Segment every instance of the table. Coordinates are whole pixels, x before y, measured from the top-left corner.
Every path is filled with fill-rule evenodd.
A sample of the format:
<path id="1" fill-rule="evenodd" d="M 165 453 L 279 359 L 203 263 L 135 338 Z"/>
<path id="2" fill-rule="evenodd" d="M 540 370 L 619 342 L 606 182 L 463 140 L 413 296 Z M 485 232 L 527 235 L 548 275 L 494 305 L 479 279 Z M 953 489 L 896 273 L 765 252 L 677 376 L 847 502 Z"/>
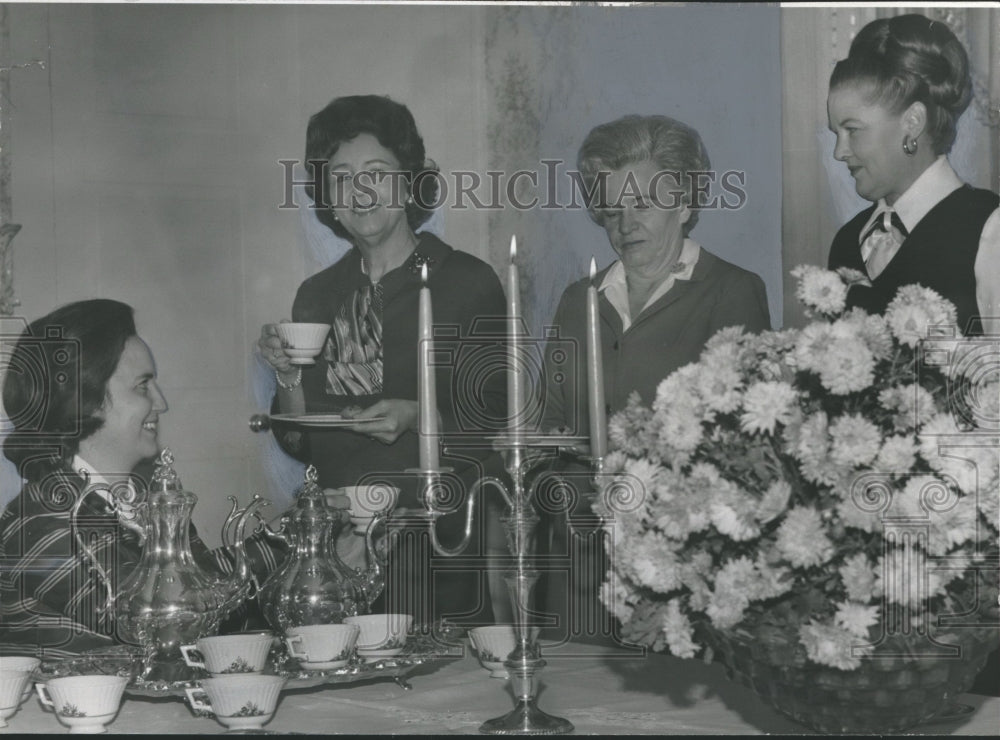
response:
<path id="1" fill-rule="evenodd" d="M 721 665 L 657 654 L 643 655 L 617 648 L 572 643 L 542 647 L 548 665 L 541 672 L 540 706 L 546 711 L 571 719 L 578 734 L 803 734 L 805 729 L 765 706 L 752 692 L 728 680 Z M 273 733 L 360 734 L 476 734 L 482 721 L 505 713 L 513 707 L 508 681 L 489 677 L 489 672 L 482 667 L 467 647 L 464 658 L 417 668 L 408 678 L 413 689 L 406 691 L 389 679 L 285 691 L 272 721 L 264 728 Z M 116 719 L 108 728 L 108 733 L 215 734 L 226 731 L 214 718 L 195 717 L 181 698 L 143 698 L 127 696 Z M 957 721 L 939 722 L 916 728 L 915 733 L 995 735 L 1000 723 L 1000 698 L 966 694 L 960 700 L 977 708 L 975 713 Z M 26 701 L 2 733 L 57 733 L 66 731 L 51 712 L 43 711 L 36 697 Z"/>

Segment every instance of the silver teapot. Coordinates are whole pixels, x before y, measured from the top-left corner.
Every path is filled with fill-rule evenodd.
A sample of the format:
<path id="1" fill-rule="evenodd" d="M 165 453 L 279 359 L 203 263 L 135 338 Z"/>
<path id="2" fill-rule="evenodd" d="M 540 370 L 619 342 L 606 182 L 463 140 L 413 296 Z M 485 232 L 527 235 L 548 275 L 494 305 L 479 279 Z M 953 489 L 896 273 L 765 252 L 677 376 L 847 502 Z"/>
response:
<path id="1" fill-rule="evenodd" d="M 324 491 L 317 483 L 318 477 L 316 469 L 310 465 L 306 471 L 304 484 L 296 498 L 296 505 L 282 517 L 280 530 L 276 531 L 265 525 L 264 532 L 289 546 L 288 556 L 278 569 L 270 575 L 261 587 L 258 598 L 265 618 L 273 629 L 281 633 L 298 626 L 341 623 L 345 617 L 368 613 L 371 604 L 381 593 L 385 584 L 384 559 L 373 543 L 373 531 L 386 520 L 383 514 L 377 514 L 364 533 L 369 567 L 351 569 L 336 553 L 336 538 L 348 519 L 347 512 L 332 507 L 327 503 Z"/>
<path id="2" fill-rule="evenodd" d="M 117 633 L 123 640 L 139 644 L 150 661 L 183 663 L 178 646 L 193 643 L 200 637 L 217 633 L 221 621 L 248 597 L 255 582 L 243 546 L 247 522 L 267 501 L 256 495 L 246 508 L 239 509 L 235 497 L 229 497 L 233 505 L 223 527 L 223 540 L 235 555 L 235 568 L 230 575 L 222 575 L 202 569 L 192 555 L 190 543 L 190 521 L 198 497 L 184 489 L 173 467 L 173 455 L 165 448 L 157 460 L 154 474 L 145 501 L 137 502 L 133 496 L 116 491 L 114 505 L 121 519 L 132 519 L 139 525 L 143 546 L 141 558 L 134 570 L 121 580 L 116 593 L 111 579 L 77 530 L 77 539 L 104 581 L 107 590 L 106 611 L 113 609 Z M 74 518 L 84 497 L 86 491 L 74 507 Z M 98 484 L 87 489 L 101 489 Z"/>

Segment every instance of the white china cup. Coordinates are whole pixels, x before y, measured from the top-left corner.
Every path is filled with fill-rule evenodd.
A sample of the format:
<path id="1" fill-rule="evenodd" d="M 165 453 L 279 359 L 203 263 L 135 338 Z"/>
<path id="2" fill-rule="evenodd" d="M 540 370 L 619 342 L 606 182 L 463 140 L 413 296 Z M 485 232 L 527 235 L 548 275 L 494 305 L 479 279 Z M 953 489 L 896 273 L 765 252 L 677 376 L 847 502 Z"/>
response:
<path id="1" fill-rule="evenodd" d="M 340 493 L 346 495 L 350 502 L 349 517 L 357 533 L 364 534 L 372 520 L 379 513 L 387 514 L 393 510 L 398 500 L 399 488 L 383 483 L 370 484 L 372 485 L 349 486 L 336 489 Z"/>
<path id="2" fill-rule="evenodd" d="M 512 625 L 490 625 L 477 627 L 469 630 L 470 639 L 484 668 L 490 670 L 490 676 L 494 678 L 510 678 L 504 663 L 516 645 L 515 633 Z"/>
<path id="3" fill-rule="evenodd" d="M 325 341 L 331 327 L 329 324 L 296 322 L 284 322 L 277 325 L 277 332 L 282 341 L 284 351 L 289 355 L 291 363 L 297 365 L 309 365 L 314 364 L 314 359 L 322 350 Z"/>
<path id="4" fill-rule="evenodd" d="M 61 723 L 69 727 L 71 734 L 93 734 L 105 732 L 106 726 L 112 722 L 118 712 L 124 691 L 129 681 L 129 677 L 102 675 L 78 675 L 53 678 L 35 685 L 39 698 L 43 705 L 50 706 Z"/>
<path id="5" fill-rule="evenodd" d="M 360 633 L 360 627 L 355 624 L 330 624 L 328 625 L 312 625 L 290 628 L 286 633 L 286 642 L 290 655 L 298 660 L 304 670 L 330 670 L 342 667 L 348 663 Z"/>
<path id="6" fill-rule="evenodd" d="M 273 642 L 273 636 L 266 632 L 259 632 L 205 637 L 199 638 L 196 644 L 180 646 L 180 650 L 187 666 L 203 668 L 214 676 L 233 674 L 248 674 L 259 673 L 265 668 L 269 652 Z M 196 649 L 204 659 L 201 663 L 189 654 Z"/>
<path id="7" fill-rule="evenodd" d="M 361 628 L 357 643 L 357 653 L 360 657 L 371 660 L 399 655 L 405 647 L 408 633 L 412 625 L 413 618 L 410 614 L 390 613 L 380 613 L 347 617 L 343 620 L 347 624 L 355 624 Z"/>
<path id="8" fill-rule="evenodd" d="M 40 666 L 41 662 L 38 658 L 23 656 L 0 656 L 0 671 L 19 671 L 29 674 L 29 678 Z M 30 679 L 25 685 L 22 696 L 22 702 L 28 698 L 34 693 L 33 688 L 33 684 Z"/>
<path id="9" fill-rule="evenodd" d="M 192 687 L 184 689 L 193 710 L 213 713 L 218 721 L 230 730 L 259 730 L 273 718 L 281 691 L 287 680 L 283 676 L 248 674 L 232 674 L 200 680 L 200 687 Z M 204 702 L 199 695 L 207 697 L 208 703 Z"/>
<path id="10" fill-rule="evenodd" d="M 31 672 L 20 670 L 12 670 L 5 668 L 0 668 L 0 729 L 8 726 L 7 719 L 14 715 L 22 702 L 24 697 L 25 688 L 31 684 Z"/>

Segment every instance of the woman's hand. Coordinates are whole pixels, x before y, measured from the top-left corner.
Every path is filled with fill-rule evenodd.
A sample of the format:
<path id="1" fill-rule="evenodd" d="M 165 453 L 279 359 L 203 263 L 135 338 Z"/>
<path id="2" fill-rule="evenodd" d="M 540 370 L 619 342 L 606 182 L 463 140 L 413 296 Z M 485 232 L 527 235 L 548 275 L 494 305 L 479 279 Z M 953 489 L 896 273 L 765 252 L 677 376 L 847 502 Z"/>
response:
<path id="1" fill-rule="evenodd" d="M 328 505 L 339 510 L 350 510 L 350 500 L 348 496 L 342 493 L 340 489 L 334 488 L 328 488 L 323 491 Z"/>
<path id="2" fill-rule="evenodd" d="M 366 409 L 360 410 L 353 407 L 346 408 L 342 412 L 343 417 L 358 422 L 345 428 L 358 433 L 366 435 L 386 444 L 392 444 L 405 432 L 409 430 L 416 431 L 417 427 L 418 403 L 414 401 L 399 399 L 382 399 Z M 379 417 L 385 417 L 379 420 L 365 422 L 364 419 L 374 419 Z"/>
<path id="3" fill-rule="evenodd" d="M 263 359 L 277 372 L 281 374 L 291 374 L 294 369 L 289 355 L 285 352 L 282 341 L 277 330 L 277 324 L 263 324 L 257 345 Z"/>

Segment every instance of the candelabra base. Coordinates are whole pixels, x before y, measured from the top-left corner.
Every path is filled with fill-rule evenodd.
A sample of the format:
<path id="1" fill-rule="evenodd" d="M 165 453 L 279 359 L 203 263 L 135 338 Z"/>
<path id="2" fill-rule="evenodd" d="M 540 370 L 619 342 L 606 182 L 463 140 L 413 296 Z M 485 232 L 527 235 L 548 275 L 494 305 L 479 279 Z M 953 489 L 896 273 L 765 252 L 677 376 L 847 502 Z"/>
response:
<path id="1" fill-rule="evenodd" d="M 570 733 L 574 730 L 573 724 L 566 719 L 550 715 L 539 709 L 536 704 L 536 700 L 520 700 L 515 708 L 504 716 L 488 720 L 480 726 L 479 731 L 484 734 L 505 735 L 525 734 L 530 735 L 550 735 Z"/>

